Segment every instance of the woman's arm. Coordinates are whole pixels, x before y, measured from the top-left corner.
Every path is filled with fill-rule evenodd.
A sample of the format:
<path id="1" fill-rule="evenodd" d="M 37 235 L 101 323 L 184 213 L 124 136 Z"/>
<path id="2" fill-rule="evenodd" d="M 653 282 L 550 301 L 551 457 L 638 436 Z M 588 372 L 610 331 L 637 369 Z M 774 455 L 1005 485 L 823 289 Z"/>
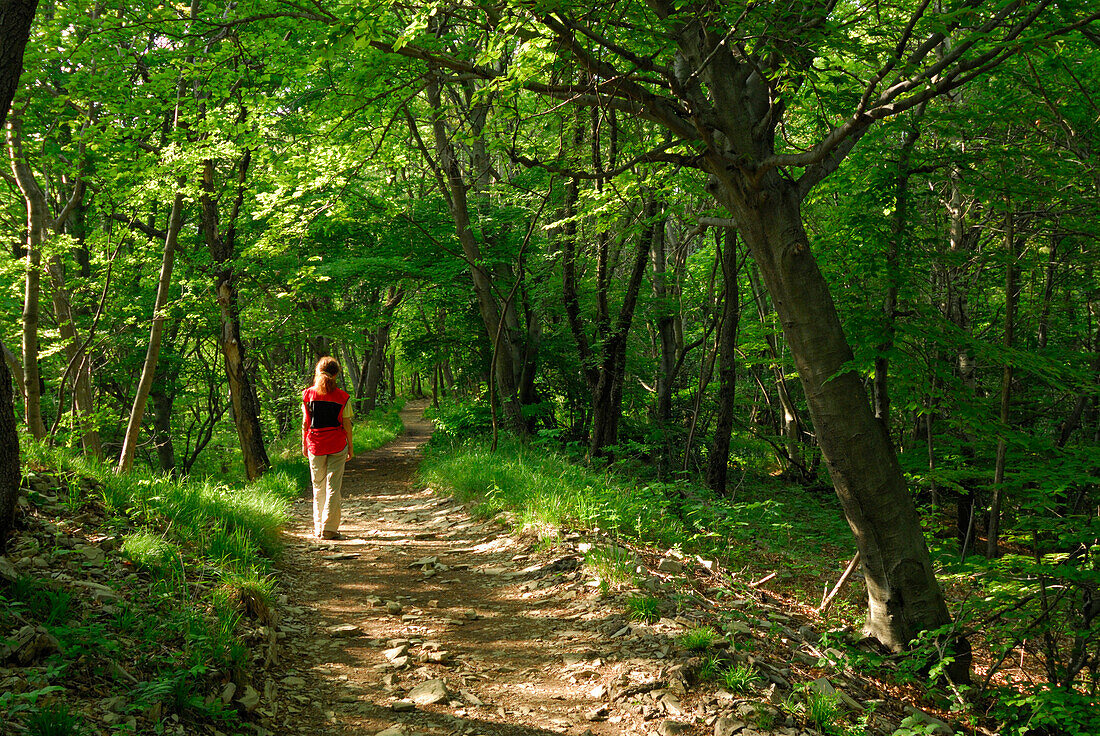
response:
<path id="1" fill-rule="evenodd" d="M 345 416 L 342 420 L 342 425 L 347 437 L 347 444 L 348 452 L 346 460 L 350 460 L 354 457 L 353 440 L 353 430 L 352 419 Z"/>
<path id="2" fill-rule="evenodd" d="M 308 457 L 308 448 L 306 440 L 310 424 L 310 419 L 306 405 L 303 402 L 302 409 L 303 420 L 302 429 L 302 452 L 304 456 Z"/>

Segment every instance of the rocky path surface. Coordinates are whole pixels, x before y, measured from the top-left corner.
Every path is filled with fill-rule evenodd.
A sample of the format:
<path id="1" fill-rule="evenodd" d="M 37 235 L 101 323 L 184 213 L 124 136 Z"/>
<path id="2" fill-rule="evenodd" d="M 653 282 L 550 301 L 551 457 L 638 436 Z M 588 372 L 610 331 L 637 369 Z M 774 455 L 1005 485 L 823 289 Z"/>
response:
<path id="1" fill-rule="evenodd" d="M 632 623 L 583 571 L 579 539 L 548 549 L 507 534 L 500 525 L 475 519 L 461 504 L 415 485 L 414 474 L 431 427 L 421 416 L 424 404 L 410 404 L 402 416 L 407 431 L 390 445 L 351 461 L 345 471 L 343 541 L 320 543 L 311 538 L 310 504 L 297 503 L 282 575 L 287 591 L 278 628 L 280 660 L 257 706 L 266 730 L 281 734 L 528 736 L 559 734 L 574 736 L 713 734 L 717 736 L 808 733 L 758 695 L 752 702 L 713 687 L 694 689 L 690 684 L 701 660 L 677 645 L 676 636 L 699 623 L 691 613 L 668 612 L 657 624 Z M 773 680 L 785 684 L 782 670 L 774 670 Z M 786 629 L 776 620 L 774 632 Z"/>
<path id="2" fill-rule="evenodd" d="M 492 522 L 478 522 L 461 505 L 414 485 L 414 473 L 431 426 L 421 418 L 423 404 L 410 404 L 402 416 L 407 431 L 390 445 L 353 460 L 345 471 L 343 541 L 319 543 L 310 538 L 309 503 L 299 502 L 284 565 L 289 619 L 281 627 L 288 635 L 282 648 L 286 674 L 279 684 L 281 708 L 275 731 L 298 734 L 495 734 L 515 736 L 546 734 L 690 732 L 663 721 L 684 713 L 687 707 L 671 694 L 640 711 L 622 712 L 610 698 L 632 685 L 652 686 L 670 652 L 671 643 L 656 636 L 641 656 L 627 657 L 615 643 L 632 631 L 624 618 L 603 607 L 578 570 L 582 556 L 557 551 L 541 553 Z"/>

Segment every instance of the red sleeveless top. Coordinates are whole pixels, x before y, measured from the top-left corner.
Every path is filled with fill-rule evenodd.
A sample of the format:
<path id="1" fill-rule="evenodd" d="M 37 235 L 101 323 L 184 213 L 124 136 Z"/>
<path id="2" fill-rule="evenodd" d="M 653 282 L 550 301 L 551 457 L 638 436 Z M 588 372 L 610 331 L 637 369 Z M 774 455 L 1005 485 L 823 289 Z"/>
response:
<path id="1" fill-rule="evenodd" d="M 318 393 L 312 386 L 303 391 L 302 398 L 309 424 L 305 437 L 305 443 L 310 455 L 326 455 L 338 453 L 347 447 L 347 435 L 343 428 L 344 410 L 351 396 L 340 388 L 325 394 Z"/>

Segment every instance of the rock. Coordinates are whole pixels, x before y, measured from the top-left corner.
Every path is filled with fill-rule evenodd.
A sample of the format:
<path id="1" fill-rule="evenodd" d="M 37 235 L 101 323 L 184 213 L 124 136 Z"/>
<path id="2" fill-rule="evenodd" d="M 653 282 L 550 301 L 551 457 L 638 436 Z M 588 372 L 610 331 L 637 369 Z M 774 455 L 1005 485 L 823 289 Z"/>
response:
<path id="1" fill-rule="evenodd" d="M 108 666 L 108 670 L 113 677 L 120 680 L 126 680 L 133 684 L 138 684 L 138 680 L 116 661 L 112 660 Z"/>
<path id="2" fill-rule="evenodd" d="M 293 676 L 287 676 L 282 679 L 281 683 L 289 687 L 300 687 L 305 686 L 306 683 L 304 679 L 299 677 Z"/>
<path id="3" fill-rule="evenodd" d="M 659 736 L 680 736 L 689 733 L 691 729 L 690 725 L 685 723 L 673 720 L 666 720 L 660 724 L 658 731 Z"/>
<path id="4" fill-rule="evenodd" d="M 859 711 L 863 711 L 863 706 L 845 693 L 832 685 L 827 678 L 819 678 L 807 684 L 807 688 L 819 693 L 836 699 L 847 707 L 852 710 Z"/>
<path id="5" fill-rule="evenodd" d="M 361 631 L 359 627 L 353 624 L 340 624 L 326 627 L 327 634 L 333 638 L 348 638 L 357 636 Z"/>
<path id="6" fill-rule="evenodd" d="M 416 709 L 416 705 L 411 699 L 401 699 L 394 702 L 391 707 L 396 712 L 410 712 Z"/>
<path id="7" fill-rule="evenodd" d="M 407 654 L 409 647 L 408 643 L 385 650 L 383 653 L 386 659 L 392 662 L 398 658 Z"/>
<path id="8" fill-rule="evenodd" d="M 918 725 L 932 726 L 932 733 L 938 736 L 951 736 L 955 731 L 945 722 L 918 709 L 911 706 L 905 706 L 904 711 L 910 715 L 906 720 L 914 719 Z"/>
<path id="9" fill-rule="evenodd" d="M 438 563 L 438 557 L 434 556 L 426 556 L 428 557 L 423 557 L 408 565 L 408 567 L 413 568 L 422 567 L 427 565 L 431 565 L 433 566 Z"/>
<path id="10" fill-rule="evenodd" d="M 451 697 L 451 693 L 447 688 L 445 682 L 441 679 L 433 679 L 424 682 L 413 688 L 408 694 L 408 698 L 418 705 L 422 705 L 435 704 L 445 702 Z"/>
<path id="11" fill-rule="evenodd" d="M 605 704 L 603 704 L 586 712 L 585 717 L 588 721 L 593 721 L 593 722 L 606 720 L 610 714 L 609 707 Z"/>
<path id="12" fill-rule="evenodd" d="M 667 693 L 661 698 L 660 703 L 667 714 L 674 716 L 679 716 L 683 714 L 683 709 L 680 700 L 674 695 L 670 693 Z"/>
<path id="13" fill-rule="evenodd" d="M 601 699 L 607 695 L 608 689 L 606 685 L 601 683 L 594 686 L 589 692 L 589 696 L 595 699 Z"/>
<path id="14" fill-rule="evenodd" d="M 24 667 L 61 650 L 59 641 L 44 628 L 27 625 L 16 632 L 13 639 L 0 646 L 0 662 L 11 660 Z"/>
<path id="15" fill-rule="evenodd" d="M 403 726 L 396 724 L 376 733 L 375 736 L 404 736 L 405 732 Z"/>
<path id="16" fill-rule="evenodd" d="M 717 719 L 714 725 L 714 736 L 732 736 L 743 730 L 746 724 L 744 722 L 729 716 L 724 716 Z"/>
<path id="17" fill-rule="evenodd" d="M 8 583 L 13 583 L 17 580 L 18 575 L 13 564 L 4 556 L 0 556 L 0 579 Z"/>
<path id="18" fill-rule="evenodd" d="M 679 574 L 683 572 L 683 564 L 675 559 L 665 557 L 660 561 L 657 567 L 657 571 L 672 574 Z"/>
<path id="19" fill-rule="evenodd" d="M 224 687 L 220 695 L 220 698 L 223 704 L 228 705 L 232 700 L 237 688 L 236 684 L 232 682 L 228 682 Z"/>
<path id="20" fill-rule="evenodd" d="M 394 601 L 386 601 L 385 605 L 387 612 L 391 614 L 396 615 L 400 614 L 402 610 L 402 605 Z"/>
<path id="21" fill-rule="evenodd" d="M 255 689 L 250 686 L 246 686 L 242 695 L 236 701 L 244 708 L 246 712 L 250 713 L 256 710 L 261 701 L 260 695 Z"/>

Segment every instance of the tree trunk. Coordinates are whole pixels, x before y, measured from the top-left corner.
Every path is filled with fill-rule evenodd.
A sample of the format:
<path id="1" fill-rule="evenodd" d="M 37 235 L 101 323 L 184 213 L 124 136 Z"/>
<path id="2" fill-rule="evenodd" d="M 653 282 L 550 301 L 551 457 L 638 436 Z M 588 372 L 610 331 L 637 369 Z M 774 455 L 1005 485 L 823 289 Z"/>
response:
<path id="1" fill-rule="evenodd" d="M 725 288 L 721 326 L 718 338 L 719 358 L 719 373 L 718 408 L 713 445 L 709 454 L 706 478 L 707 486 L 717 493 L 725 494 L 726 490 L 735 401 L 736 362 L 735 357 L 740 311 L 736 231 L 728 227 L 723 231 L 722 270 Z"/>
<path id="2" fill-rule="evenodd" d="M 904 250 L 907 233 L 907 224 L 909 204 L 908 190 L 912 152 L 920 135 L 919 125 L 915 121 L 913 126 L 905 132 L 898 156 L 897 171 L 894 178 L 894 196 L 895 200 L 891 236 L 887 245 L 885 271 L 887 286 L 883 309 L 884 338 L 877 348 L 877 354 L 874 367 L 873 396 L 875 416 L 890 433 L 889 353 L 893 350 L 896 329 L 895 325 L 898 306 L 898 283 L 900 274 L 899 255 Z M 918 119 L 923 113 L 924 105 L 915 113 Z"/>
<path id="3" fill-rule="evenodd" d="M 4 126 L 11 103 L 14 97 L 23 68 L 23 56 L 39 0 L 0 0 L 0 129 Z"/>
<path id="4" fill-rule="evenodd" d="M 0 361 L 0 553 L 6 552 L 7 538 L 13 524 L 20 478 L 19 441 L 14 406 L 14 393 L 12 389 L 12 376 L 8 369 L 9 360 L 5 346 L 5 359 Z M 4 127 L 10 105 L 15 93 L 22 70 L 22 60 L 38 0 L 0 0 L 0 128 Z M 26 391 L 25 382 L 21 390 Z M 38 424 L 42 424 L 39 413 Z M 42 437 L 46 429 L 42 426 Z"/>
<path id="5" fill-rule="evenodd" d="M 804 481 L 809 480 L 802 457 L 801 420 L 796 406 L 791 396 L 787 379 L 781 361 L 781 352 L 774 334 L 769 331 L 767 319 L 771 309 L 763 289 L 758 284 L 760 277 L 754 275 L 756 269 L 749 269 L 749 282 L 753 289 L 754 301 L 768 347 L 780 410 L 777 414 L 779 432 L 783 437 L 786 457 L 781 459 L 784 465 L 784 474 Z"/>
<path id="6" fill-rule="evenodd" d="M 678 355 L 675 322 L 676 309 L 673 308 L 673 289 L 669 288 L 668 282 L 665 225 L 663 221 L 657 224 L 654 234 L 651 256 L 653 267 L 653 291 L 656 304 L 656 323 L 659 346 L 657 373 L 655 382 L 656 392 L 656 415 L 658 424 L 663 427 L 667 426 L 671 419 L 672 394 Z"/>
<path id="7" fill-rule="evenodd" d="M 432 126 L 437 158 L 445 180 L 446 192 L 458 239 L 469 268 L 481 317 L 490 343 L 495 342 L 502 316 L 493 292 L 491 278 L 483 260 L 479 244 L 471 226 L 467 194 L 468 187 L 463 178 L 454 147 L 446 131 L 438 74 L 429 74 L 425 90 L 432 112 Z M 517 352 L 513 343 L 514 337 L 509 328 L 501 331 L 501 346 L 496 363 L 495 377 L 507 428 L 522 435 L 528 434 L 528 426 L 522 412 L 513 357 Z"/>
<path id="8" fill-rule="evenodd" d="M 202 193 L 200 197 L 202 208 L 202 234 L 214 262 L 223 267 L 216 272 L 215 295 L 220 312 L 220 330 L 218 336 L 229 386 L 233 418 L 236 427 L 247 478 L 254 481 L 271 465 L 264 446 L 259 415 L 259 407 L 246 367 L 246 351 L 241 333 L 235 269 L 229 263 L 235 254 L 235 222 L 244 194 L 244 185 L 251 156 L 250 151 L 245 150 L 238 166 L 237 195 L 224 236 L 220 231 L 220 219 L 217 204 L 214 199 L 214 162 L 208 159 L 203 162 Z"/>
<path id="9" fill-rule="evenodd" d="M 993 560 L 998 554 L 1000 518 L 1004 495 L 1004 481 L 1007 447 L 1007 434 L 1009 427 L 1013 365 L 1006 354 L 1000 396 L 1000 429 L 996 453 L 992 500 L 987 538 L 987 557 Z M 1010 209 L 1006 215 L 1005 232 L 1006 260 L 1004 343 L 1006 353 L 1014 348 L 1015 319 L 1019 294 L 1017 274 L 1017 262 L 1019 245 L 1016 241 L 1015 223 L 1013 213 Z"/>
<path id="10" fill-rule="evenodd" d="M 393 314 L 404 298 L 405 293 L 403 287 L 390 286 L 386 298 L 379 311 L 379 324 L 372 339 L 371 348 L 364 379 L 363 406 L 364 414 L 373 411 L 377 405 L 379 385 L 382 378 L 386 359 L 386 350 L 388 346 L 392 327 Z"/>
<path id="11" fill-rule="evenodd" d="M 893 650 L 903 650 L 918 632 L 951 623 L 947 608 L 933 571 L 920 522 L 889 438 L 872 412 L 862 382 L 850 366 L 853 355 L 845 337 L 829 288 L 810 250 L 800 211 L 800 198 L 794 187 L 777 176 L 767 176 L 761 193 L 749 200 L 724 168 L 713 172 L 721 185 L 717 192 L 737 218 L 743 238 L 758 265 L 776 309 L 799 373 L 824 458 L 861 553 L 869 601 L 866 631 Z"/>
<path id="12" fill-rule="evenodd" d="M 642 281 L 646 268 L 657 224 L 650 222 L 657 216 L 658 204 L 651 196 L 643 205 L 643 219 L 647 222 L 639 238 L 633 265 L 618 316 L 601 347 L 602 357 L 592 398 L 592 428 L 589 440 L 589 456 L 602 458 L 606 453 L 605 448 L 617 444 L 619 421 L 621 417 L 621 398 L 626 365 L 626 345 Z"/>
<path id="13" fill-rule="evenodd" d="M 0 554 L 5 551 L 8 534 L 12 529 L 20 482 L 20 463 L 19 440 L 14 409 L 14 394 L 12 386 L 12 377 L 4 361 L 0 361 Z"/>
<path id="14" fill-rule="evenodd" d="M 182 227 L 182 210 L 185 198 L 181 191 L 177 191 L 172 205 L 162 258 L 162 265 L 154 305 L 147 351 L 124 437 L 116 473 L 123 474 L 131 469 L 146 404 L 156 374 L 164 326 L 164 312 L 167 302 L 179 233 Z"/>
<path id="15" fill-rule="evenodd" d="M 48 219 L 45 206 L 45 196 L 22 157 L 20 130 L 16 120 L 8 120 L 8 144 L 12 170 L 24 196 L 27 212 L 26 255 L 24 298 L 22 317 L 22 346 L 24 370 L 23 392 L 27 426 L 32 436 L 37 439 L 46 437 L 46 428 L 42 417 L 41 398 L 41 380 L 39 362 L 39 341 L 38 337 L 41 263 L 41 246 L 47 237 Z"/>

